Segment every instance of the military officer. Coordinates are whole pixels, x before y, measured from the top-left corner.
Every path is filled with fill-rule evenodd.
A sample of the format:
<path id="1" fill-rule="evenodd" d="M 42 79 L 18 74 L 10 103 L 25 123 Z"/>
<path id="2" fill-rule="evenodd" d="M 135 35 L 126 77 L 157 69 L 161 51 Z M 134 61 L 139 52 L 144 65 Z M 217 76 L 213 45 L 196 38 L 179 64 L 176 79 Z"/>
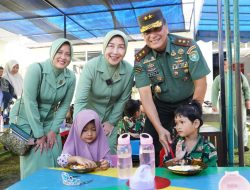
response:
<path id="1" fill-rule="evenodd" d="M 168 27 L 160 9 L 154 9 L 138 17 L 138 21 L 140 26 L 140 30 L 146 43 L 145 47 L 135 55 L 135 63 L 134 67 L 136 86 L 139 90 L 141 100 L 147 116 L 144 132 L 151 134 L 154 140 L 156 159 L 156 166 L 159 162 L 159 153 L 162 146 L 169 152 L 169 143 L 172 143 L 171 136 L 173 130 L 174 110 L 180 105 L 188 102 L 193 99 L 197 100 L 201 103 L 203 103 L 207 85 L 206 80 L 206 76 L 210 71 L 204 58 L 198 46 L 193 40 L 169 34 Z"/>

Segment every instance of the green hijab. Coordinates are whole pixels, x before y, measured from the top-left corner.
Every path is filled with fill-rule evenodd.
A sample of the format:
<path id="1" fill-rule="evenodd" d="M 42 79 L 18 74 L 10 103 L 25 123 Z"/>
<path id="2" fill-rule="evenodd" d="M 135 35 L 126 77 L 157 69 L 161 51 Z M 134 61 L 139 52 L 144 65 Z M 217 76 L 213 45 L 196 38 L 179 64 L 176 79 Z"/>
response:
<path id="1" fill-rule="evenodd" d="M 103 52 L 105 52 L 105 50 L 110 40 L 115 36 L 121 36 L 123 38 L 125 45 L 125 49 L 127 50 L 128 43 L 128 39 L 126 35 L 122 32 L 118 30 L 114 30 L 109 32 L 108 32 L 104 38 L 103 47 Z"/>
<path id="2" fill-rule="evenodd" d="M 62 45 L 66 43 L 67 44 L 69 44 L 71 53 L 70 61 L 72 60 L 73 54 L 73 48 L 69 40 L 64 38 L 60 38 L 52 42 L 52 44 L 50 50 L 50 61 L 53 67 L 54 72 L 56 75 L 57 77 L 62 71 L 63 73 L 63 69 L 58 69 L 54 66 L 53 61 L 55 55 Z"/>

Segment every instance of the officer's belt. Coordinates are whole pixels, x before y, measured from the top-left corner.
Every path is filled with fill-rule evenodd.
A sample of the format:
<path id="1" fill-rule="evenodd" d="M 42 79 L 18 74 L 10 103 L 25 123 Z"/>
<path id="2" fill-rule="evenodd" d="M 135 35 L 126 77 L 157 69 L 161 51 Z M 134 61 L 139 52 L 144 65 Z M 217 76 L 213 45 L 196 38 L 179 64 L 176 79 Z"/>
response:
<path id="1" fill-rule="evenodd" d="M 155 96 L 153 97 L 154 101 L 155 103 L 155 101 L 162 104 L 165 104 L 166 106 L 169 105 L 171 106 L 172 104 L 172 106 L 177 105 L 187 104 L 188 103 L 192 100 L 193 94 L 191 96 L 187 98 L 180 101 L 174 102 L 167 102 L 160 100 Z"/>

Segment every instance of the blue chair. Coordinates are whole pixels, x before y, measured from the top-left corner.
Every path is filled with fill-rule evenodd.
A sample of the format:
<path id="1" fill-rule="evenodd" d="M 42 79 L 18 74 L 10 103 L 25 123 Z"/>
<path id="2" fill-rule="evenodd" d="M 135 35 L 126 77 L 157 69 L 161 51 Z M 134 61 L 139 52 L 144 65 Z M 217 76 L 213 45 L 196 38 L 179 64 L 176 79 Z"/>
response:
<path id="1" fill-rule="evenodd" d="M 135 160 L 139 160 L 139 154 L 140 140 L 139 139 L 137 140 L 131 140 L 130 143 L 131 141 L 132 155 L 132 159 Z"/>

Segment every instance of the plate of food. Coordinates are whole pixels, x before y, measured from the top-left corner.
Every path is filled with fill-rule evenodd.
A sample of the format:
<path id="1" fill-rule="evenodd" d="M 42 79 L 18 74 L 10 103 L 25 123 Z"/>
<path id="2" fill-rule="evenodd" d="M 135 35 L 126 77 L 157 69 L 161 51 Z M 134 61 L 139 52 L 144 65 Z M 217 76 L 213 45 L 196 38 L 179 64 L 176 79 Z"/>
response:
<path id="1" fill-rule="evenodd" d="M 199 173 L 208 167 L 207 166 L 205 163 L 204 163 L 200 161 L 201 162 L 194 161 L 196 162 L 191 162 L 190 164 L 186 164 L 182 165 L 177 164 L 177 165 L 173 163 L 172 164 L 168 164 L 166 167 L 167 169 L 173 173 L 183 175 L 195 175 Z"/>
<path id="2" fill-rule="evenodd" d="M 69 166 L 69 169 L 77 173 L 86 173 L 91 172 L 98 168 L 99 166 L 100 168 L 100 164 L 101 163 L 97 162 L 96 163 L 97 166 L 95 167 L 91 167 L 91 168 L 83 166 L 84 165 L 77 164 L 73 164 Z"/>

